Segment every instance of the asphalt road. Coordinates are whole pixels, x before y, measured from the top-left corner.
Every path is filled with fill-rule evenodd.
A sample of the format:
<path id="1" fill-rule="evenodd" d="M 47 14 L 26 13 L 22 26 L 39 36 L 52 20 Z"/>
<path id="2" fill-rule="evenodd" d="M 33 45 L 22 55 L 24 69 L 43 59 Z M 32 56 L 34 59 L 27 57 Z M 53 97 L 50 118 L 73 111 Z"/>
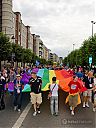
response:
<path id="1" fill-rule="evenodd" d="M 41 106 L 41 114 L 39 114 L 35 117 L 32 116 L 33 112 L 33 108 L 31 107 L 20 128 L 96 128 L 96 124 L 95 126 L 96 120 L 96 112 L 95 114 L 92 110 L 92 105 L 90 102 L 90 108 L 82 108 L 82 104 L 77 107 L 75 111 L 75 116 L 71 116 L 70 112 L 69 107 L 68 105 L 65 105 L 65 101 L 67 94 L 61 90 L 59 92 L 59 115 L 57 116 L 52 116 L 50 113 L 50 103 L 48 99 L 47 101 L 47 92 L 43 92 L 43 102 Z M 20 113 L 17 112 L 13 110 L 13 106 L 12 102 L 13 100 L 12 96 L 8 95 L 5 97 L 6 105 L 6 109 L 0 112 L 0 128 L 12 128 L 12 127 L 20 116 L 21 114 L 27 105 L 30 101 L 29 94 L 24 94 L 23 97 L 22 112 Z"/>

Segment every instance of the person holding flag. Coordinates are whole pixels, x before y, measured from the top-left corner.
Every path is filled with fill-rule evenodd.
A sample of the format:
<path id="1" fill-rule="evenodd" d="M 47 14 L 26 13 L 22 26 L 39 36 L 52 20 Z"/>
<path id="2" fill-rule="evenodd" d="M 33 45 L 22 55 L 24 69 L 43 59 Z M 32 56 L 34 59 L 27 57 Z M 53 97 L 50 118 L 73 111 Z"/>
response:
<path id="1" fill-rule="evenodd" d="M 39 115 L 40 113 L 40 105 L 42 102 L 42 96 L 41 91 L 42 81 L 41 77 L 37 76 L 36 73 L 37 72 L 32 72 L 31 74 L 31 78 L 29 79 L 29 83 L 31 87 L 31 94 L 30 92 L 31 99 L 32 105 L 33 103 L 34 111 L 33 116 L 36 116 L 38 112 Z"/>
<path id="2" fill-rule="evenodd" d="M 78 77 L 77 76 L 73 76 L 73 80 L 70 81 L 68 85 L 69 87 L 69 94 L 66 100 L 66 104 L 69 100 L 70 111 L 71 109 L 71 115 L 74 115 L 74 111 L 77 106 L 77 105 L 81 103 L 80 95 L 79 94 L 81 87 L 79 82 L 78 81 Z"/>
<path id="3" fill-rule="evenodd" d="M 17 109 L 19 113 L 21 111 L 22 97 L 22 85 L 24 85 L 24 84 L 21 80 L 20 74 L 16 75 L 16 80 L 14 84 L 14 108 L 15 112 Z"/>

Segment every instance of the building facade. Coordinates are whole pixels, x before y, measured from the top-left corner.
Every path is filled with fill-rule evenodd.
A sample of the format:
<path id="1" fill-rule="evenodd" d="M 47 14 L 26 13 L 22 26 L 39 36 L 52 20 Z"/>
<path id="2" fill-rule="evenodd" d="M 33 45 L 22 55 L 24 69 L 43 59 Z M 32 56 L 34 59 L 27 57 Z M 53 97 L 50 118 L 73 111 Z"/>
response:
<path id="1" fill-rule="evenodd" d="M 1 16 L 0 21 L 1 19 L 0 23 L 1 23 L 0 27 L 2 32 L 9 36 L 11 38 L 13 35 L 13 17 L 12 4 L 12 0 L 0 0 L 0 5 L 1 7 L 0 8 L 1 12 L 0 10 L 1 15 L 0 13 Z"/>
<path id="2" fill-rule="evenodd" d="M 21 46 L 26 49 L 26 41 L 27 33 L 27 29 L 25 25 L 24 26 L 23 22 L 21 22 Z"/>
<path id="3" fill-rule="evenodd" d="M 50 52 L 49 59 L 50 60 L 53 62 L 53 53 Z"/>
<path id="4" fill-rule="evenodd" d="M 49 55 L 49 50 L 44 44 L 43 46 L 43 58 L 48 61 Z"/>
<path id="5" fill-rule="evenodd" d="M 2 0 L 0 0 L 0 33 L 2 30 Z"/>
<path id="6" fill-rule="evenodd" d="M 32 34 L 30 28 L 30 26 L 26 25 L 28 26 L 24 25 L 24 23 L 22 21 L 21 13 L 19 12 L 13 12 L 12 7 L 12 0 L 0 0 L 0 32 L 2 32 L 7 35 L 10 39 L 11 42 L 14 43 L 15 43 L 21 46 L 26 49 L 26 48 L 31 49 L 32 52 L 39 57 L 44 59 L 47 60 L 57 61 L 57 57 L 56 54 L 50 53 L 50 51 L 44 44 L 42 40 L 41 40 L 39 35 Z"/>
<path id="7" fill-rule="evenodd" d="M 44 45 L 42 40 L 40 38 L 39 43 L 39 56 L 40 58 L 44 58 Z"/>

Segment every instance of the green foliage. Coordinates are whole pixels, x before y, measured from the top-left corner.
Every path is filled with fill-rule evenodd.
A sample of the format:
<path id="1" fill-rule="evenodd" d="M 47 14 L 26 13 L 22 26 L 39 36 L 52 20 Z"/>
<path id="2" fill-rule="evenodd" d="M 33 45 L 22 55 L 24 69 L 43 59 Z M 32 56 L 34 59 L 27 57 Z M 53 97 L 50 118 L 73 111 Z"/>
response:
<path id="1" fill-rule="evenodd" d="M 15 52 L 15 61 L 20 62 L 22 61 L 23 53 L 23 49 L 20 45 L 14 44 L 12 44 L 12 51 L 11 56 L 13 52 L 14 54 Z"/>
<path id="2" fill-rule="evenodd" d="M 40 60 L 40 64 L 46 64 L 47 62 L 45 59 L 41 58 Z"/>
<path id="3" fill-rule="evenodd" d="M 29 49 L 23 49 L 24 51 L 23 50 L 23 55 L 24 59 L 23 57 L 23 62 L 30 63 L 31 63 L 32 59 L 32 51 Z"/>
<path id="4" fill-rule="evenodd" d="M 11 44 L 8 37 L 2 33 L 0 31 L 0 61 L 7 60 L 7 59 L 10 54 L 12 50 Z"/>
<path id="5" fill-rule="evenodd" d="M 53 62 L 50 60 L 49 60 L 45 63 L 48 65 L 53 65 Z"/>
<path id="6" fill-rule="evenodd" d="M 36 62 L 36 60 L 40 62 L 40 64 L 43 64 L 41 65 L 46 64 L 51 64 L 52 66 L 53 62 L 49 61 L 44 60 L 46 59 L 40 58 L 33 53 L 32 52 L 30 49 L 25 49 L 19 45 L 17 44 L 12 43 L 8 40 L 10 40 L 5 34 L 1 33 L 0 34 L 0 62 L 5 60 L 9 60 L 7 61 L 11 62 L 13 61 L 18 62 L 31 63 L 35 64 Z M 12 54 L 16 54 L 15 55 L 12 60 Z"/>
<path id="7" fill-rule="evenodd" d="M 96 33 L 93 38 L 93 41 L 92 38 L 89 37 L 89 39 L 85 40 L 80 48 L 73 51 L 66 57 L 64 58 L 63 62 L 66 66 L 68 62 L 70 65 L 70 66 L 79 65 L 80 65 L 84 66 L 89 65 L 89 60 L 88 62 L 89 56 L 92 56 L 93 60 L 93 64 L 96 64 Z"/>

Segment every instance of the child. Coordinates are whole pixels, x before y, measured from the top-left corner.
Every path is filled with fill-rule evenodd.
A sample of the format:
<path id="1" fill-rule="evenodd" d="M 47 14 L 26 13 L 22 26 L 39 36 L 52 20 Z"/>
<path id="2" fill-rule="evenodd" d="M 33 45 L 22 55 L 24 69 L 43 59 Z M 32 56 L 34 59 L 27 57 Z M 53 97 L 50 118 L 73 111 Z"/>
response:
<path id="1" fill-rule="evenodd" d="M 20 74 L 16 75 L 16 82 L 14 88 L 14 110 L 18 110 L 19 113 L 21 110 L 22 94 L 22 87 L 23 83 L 22 83 L 20 75 L 18 75 Z"/>
<path id="2" fill-rule="evenodd" d="M 52 79 L 52 83 L 49 88 L 50 88 L 50 102 L 51 114 L 54 115 L 58 116 L 58 84 L 56 84 L 56 77 L 53 77 Z"/>

